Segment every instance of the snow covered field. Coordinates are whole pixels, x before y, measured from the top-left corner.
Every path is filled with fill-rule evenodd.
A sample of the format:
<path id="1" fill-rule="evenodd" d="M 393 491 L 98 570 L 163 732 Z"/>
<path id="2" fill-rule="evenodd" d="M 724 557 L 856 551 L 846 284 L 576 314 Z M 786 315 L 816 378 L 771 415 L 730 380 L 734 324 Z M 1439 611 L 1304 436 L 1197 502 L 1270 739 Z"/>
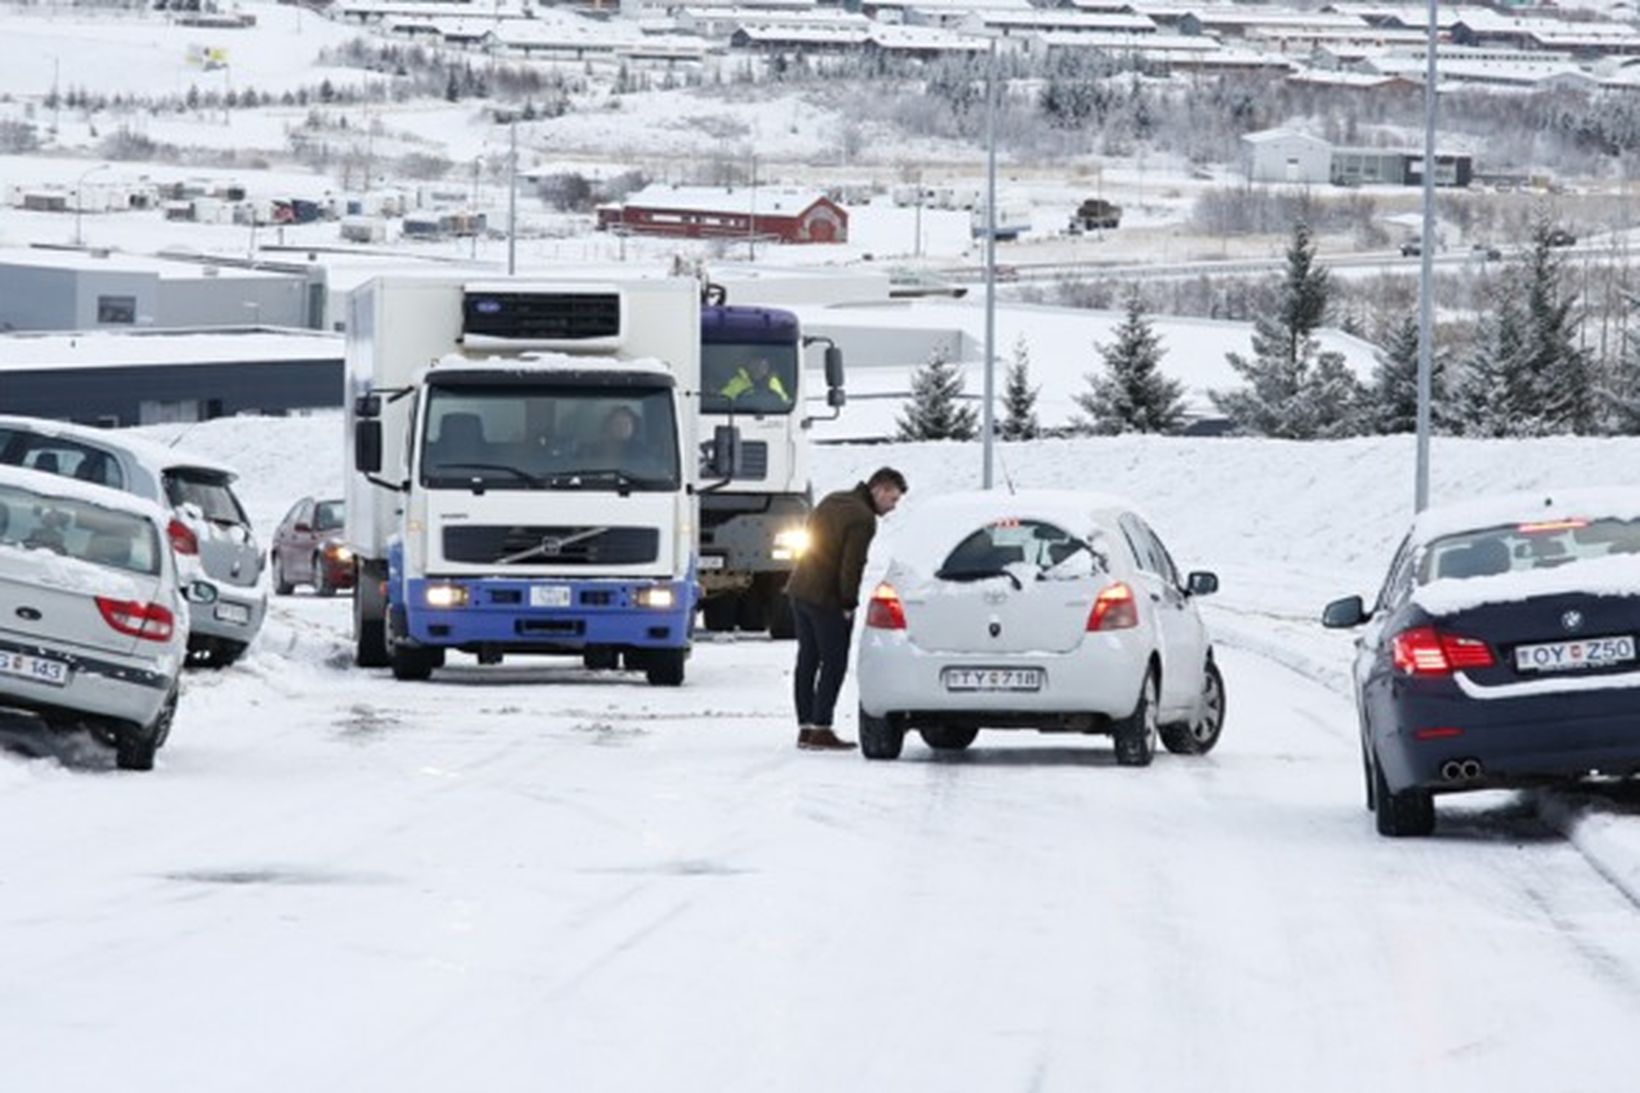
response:
<path id="1" fill-rule="evenodd" d="M 1435 839 L 1380 840 L 1362 806 L 1353 709 L 1335 684 L 1349 645 L 1312 622 L 1326 596 L 1370 589 L 1408 515 L 1411 442 L 1401 439 L 1319 444 L 1119 439 L 1002 448 L 1017 484 L 1095 486 L 1140 497 L 1183 565 L 1219 570 L 1226 586 L 1209 616 L 1221 649 L 1231 709 L 1224 744 L 1204 760 L 1163 756 L 1148 770 L 1117 769 L 1103 740 L 990 734 L 958 759 L 936 758 L 914 741 L 893 766 L 793 750 L 787 705 L 791 648 L 759 639 L 702 642 L 683 690 L 665 691 L 560 665 L 453 666 L 422 686 L 349 667 L 346 601 L 282 598 L 252 655 L 226 673 L 190 676 L 173 738 L 152 775 L 115 774 L 88 752 L 71 765 L 0 754 L 0 823 L 15 833 L 0 856 L 0 1086 L 8 1090 L 176 1089 L 971 1090 L 1612 1090 L 1630 1079 L 1628 1037 L 1640 1021 L 1640 941 L 1633 904 L 1579 853 L 1580 842 L 1635 847 L 1634 819 L 1608 815 L 1564 841 L 1513 794 L 1446 799 Z M 247 505 L 263 534 L 298 495 L 336 490 L 342 427 L 330 416 L 213 422 L 189 430 L 186 445 L 239 462 Z M 1436 496 L 1600 480 L 1640 485 L 1640 443 L 1570 441 L 1437 444 Z M 977 447 L 823 448 L 817 486 L 831 489 L 889 461 L 911 477 L 909 502 L 978 480 Z"/>

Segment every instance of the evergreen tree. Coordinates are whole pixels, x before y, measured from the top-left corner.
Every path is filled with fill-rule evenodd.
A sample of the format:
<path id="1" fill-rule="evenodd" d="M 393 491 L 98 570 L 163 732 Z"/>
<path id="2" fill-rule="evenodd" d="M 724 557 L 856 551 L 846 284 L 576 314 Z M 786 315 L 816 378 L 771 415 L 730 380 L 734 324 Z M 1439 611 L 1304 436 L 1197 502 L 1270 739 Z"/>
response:
<path id="1" fill-rule="evenodd" d="M 1617 435 L 1640 435 L 1640 330 L 1630 329 L 1624 336 L 1624 348 L 1600 383 L 1601 423 L 1604 432 Z"/>
<path id="2" fill-rule="evenodd" d="M 1004 400 L 1004 417 L 1000 425 L 999 434 L 1002 440 L 1015 441 L 1036 439 L 1042 434 L 1035 407 L 1040 388 L 1031 386 L 1029 380 L 1029 349 L 1024 336 L 1020 335 L 1015 344 L 1005 383 Z"/>
<path id="3" fill-rule="evenodd" d="M 1326 269 L 1315 264 L 1315 250 L 1307 224 L 1300 220 L 1295 226 L 1286 254 L 1287 264 L 1279 310 L 1281 326 L 1287 334 L 1287 360 L 1296 361 L 1300 355 L 1302 342 L 1323 324 L 1330 295 L 1330 280 Z"/>
<path id="4" fill-rule="evenodd" d="M 1521 364 L 1524 382 L 1534 397 L 1542 432 L 1588 434 L 1596 430 L 1598 409 L 1591 355 L 1576 344 L 1575 294 L 1565 289 L 1560 262 L 1549 241 L 1553 228 L 1547 218 L 1540 216 L 1534 224 L 1532 250 L 1524 257 L 1525 306 Z"/>
<path id="5" fill-rule="evenodd" d="M 1521 380 L 1522 317 L 1515 301 L 1517 293 L 1510 277 L 1495 290 L 1492 311 L 1460 373 L 1453 399 L 1453 416 L 1464 435 L 1486 437 L 1534 435 L 1540 428 L 1531 394 Z"/>
<path id="6" fill-rule="evenodd" d="M 959 367 L 948 360 L 945 348 L 940 346 L 912 376 L 910 398 L 898 422 L 900 440 L 973 440 L 978 433 L 976 407 L 960 405 L 965 383 Z"/>
<path id="7" fill-rule="evenodd" d="M 1385 346 L 1375 354 L 1376 364 L 1371 384 L 1364 394 L 1363 425 L 1365 430 L 1386 434 L 1412 433 L 1416 431 L 1417 421 L 1420 343 L 1418 318 L 1408 316 L 1388 331 Z M 1431 428 L 1442 429 L 1448 425 L 1446 361 L 1438 347 L 1432 358 L 1431 393 Z"/>
<path id="8" fill-rule="evenodd" d="M 1126 433 L 1164 433 L 1176 431 L 1183 423 L 1182 383 L 1161 374 L 1160 363 L 1165 351 L 1145 311 L 1141 294 L 1135 286 L 1127 293 L 1124 319 L 1117 329 L 1114 343 L 1097 347 L 1103 361 L 1103 373 L 1086 376 L 1091 389 L 1074 398 L 1084 415 L 1075 422 L 1078 430 L 1107 435 Z"/>

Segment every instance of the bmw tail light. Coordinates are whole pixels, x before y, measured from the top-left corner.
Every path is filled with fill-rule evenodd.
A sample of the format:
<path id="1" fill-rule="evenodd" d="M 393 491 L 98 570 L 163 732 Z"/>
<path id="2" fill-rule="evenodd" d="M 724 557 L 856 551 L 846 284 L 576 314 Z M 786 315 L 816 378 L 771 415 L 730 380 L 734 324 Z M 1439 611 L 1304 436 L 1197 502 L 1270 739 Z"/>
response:
<path id="1" fill-rule="evenodd" d="M 180 555 L 198 555 L 199 551 L 198 539 L 194 531 L 178 519 L 172 517 L 167 526 L 167 536 L 174 552 Z"/>
<path id="2" fill-rule="evenodd" d="M 1137 607 L 1131 588 L 1124 583 L 1118 582 L 1099 593 L 1090 612 L 1086 625 L 1087 632 L 1106 631 L 1131 628 L 1138 626 L 1138 614 Z"/>
<path id="3" fill-rule="evenodd" d="M 175 621 L 173 612 L 159 604 L 120 600 L 106 597 L 96 597 L 96 603 L 106 623 L 117 632 L 143 640 L 158 641 L 168 641 L 173 636 Z"/>
<path id="4" fill-rule="evenodd" d="M 1421 677 L 1446 677 L 1457 671 L 1493 667 L 1496 662 L 1489 646 L 1482 640 L 1442 632 L 1431 626 L 1423 626 L 1403 631 L 1392 639 L 1392 658 L 1395 669 L 1403 674 Z"/>
<path id="5" fill-rule="evenodd" d="M 888 630 L 906 630 L 906 619 L 903 604 L 894 588 L 885 582 L 877 586 L 868 603 L 865 623 L 867 627 Z"/>

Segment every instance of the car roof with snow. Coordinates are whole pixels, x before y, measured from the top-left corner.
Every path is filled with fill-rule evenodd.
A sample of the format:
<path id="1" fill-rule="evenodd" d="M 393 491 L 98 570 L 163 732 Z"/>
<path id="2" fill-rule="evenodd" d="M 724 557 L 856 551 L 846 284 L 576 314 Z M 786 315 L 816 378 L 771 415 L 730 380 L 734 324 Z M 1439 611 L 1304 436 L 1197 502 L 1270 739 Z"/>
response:
<path id="1" fill-rule="evenodd" d="M 147 519 L 163 529 L 170 517 L 158 505 L 136 494 L 55 474 L 0 464 L 0 486 L 9 486 L 42 496 L 75 500 L 130 513 Z"/>
<path id="2" fill-rule="evenodd" d="M 47 419 L 0 414 L 0 428 L 17 428 L 44 435 L 82 442 L 91 446 L 124 451 L 151 468 L 162 470 L 177 468 L 201 469 L 224 475 L 231 479 L 238 478 L 237 471 L 218 460 L 124 432 Z"/>
<path id="3" fill-rule="evenodd" d="M 1615 518 L 1628 520 L 1640 519 L 1640 489 L 1632 487 L 1586 487 L 1562 490 L 1550 489 L 1501 495 L 1427 509 L 1415 519 L 1412 529 L 1413 541 L 1422 544 L 1450 535 L 1485 528 L 1517 524 L 1577 519 Z"/>
<path id="4" fill-rule="evenodd" d="M 934 568 L 957 543 L 980 528 L 1002 520 L 1038 520 L 1061 526 L 1074 534 L 1083 535 L 1098 530 L 1116 530 L 1103 526 L 1116 512 L 1137 511 L 1132 504 L 1120 496 L 1088 491 L 1032 489 L 1012 492 L 1001 490 L 972 490 L 939 495 L 908 510 L 891 537 L 889 548 L 894 560 L 920 568 Z"/>
<path id="5" fill-rule="evenodd" d="M 527 376 L 561 374 L 574 372 L 653 377 L 671 383 L 674 378 L 672 369 L 663 361 L 653 358 L 612 359 L 606 356 L 583 356 L 536 350 L 519 355 L 494 355 L 478 357 L 457 353 L 441 357 L 428 371 L 439 376 L 459 375 L 464 372 L 484 374 L 511 373 Z"/>

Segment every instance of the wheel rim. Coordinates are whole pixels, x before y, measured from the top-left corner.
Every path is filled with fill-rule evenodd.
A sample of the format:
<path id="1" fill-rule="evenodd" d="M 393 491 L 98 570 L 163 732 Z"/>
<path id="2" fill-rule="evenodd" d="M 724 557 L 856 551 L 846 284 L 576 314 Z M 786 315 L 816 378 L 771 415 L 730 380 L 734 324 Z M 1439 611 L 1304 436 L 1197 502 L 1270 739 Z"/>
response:
<path id="1" fill-rule="evenodd" d="M 1217 673 L 1208 672 L 1196 717 L 1192 722 L 1190 730 L 1194 738 L 1199 742 L 1206 742 L 1217 736 L 1222 722 L 1224 707 L 1222 686 Z"/>

